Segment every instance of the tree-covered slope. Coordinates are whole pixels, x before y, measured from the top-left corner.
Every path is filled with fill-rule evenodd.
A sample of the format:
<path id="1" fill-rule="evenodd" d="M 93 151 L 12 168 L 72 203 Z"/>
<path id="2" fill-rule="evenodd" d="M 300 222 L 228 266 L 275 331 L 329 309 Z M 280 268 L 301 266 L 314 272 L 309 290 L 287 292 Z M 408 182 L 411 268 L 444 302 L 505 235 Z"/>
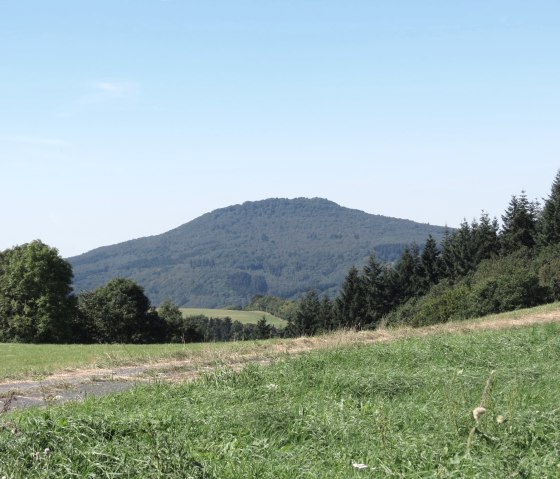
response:
<path id="1" fill-rule="evenodd" d="M 117 276 L 131 278 L 144 286 L 147 294 L 155 305 L 167 298 L 182 306 L 212 307 L 243 303 L 256 294 L 271 294 L 284 297 L 295 297 L 313 287 L 321 292 L 336 293 L 350 265 L 363 265 L 369 254 L 375 252 L 380 260 L 395 260 L 405 244 L 416 241 L 421 245 L 430 233 L 439 241 L 445 228 L 377 215 L 342 207 L 328 200 L 299 198 L 295 199 L 271 199 L 246 203 L 213 211 L 164 234 L 134 240 L 111 246 L 102 247 L 69 259 L 75 275 L 74 287 L 77 291 L 94 288 Z"/>

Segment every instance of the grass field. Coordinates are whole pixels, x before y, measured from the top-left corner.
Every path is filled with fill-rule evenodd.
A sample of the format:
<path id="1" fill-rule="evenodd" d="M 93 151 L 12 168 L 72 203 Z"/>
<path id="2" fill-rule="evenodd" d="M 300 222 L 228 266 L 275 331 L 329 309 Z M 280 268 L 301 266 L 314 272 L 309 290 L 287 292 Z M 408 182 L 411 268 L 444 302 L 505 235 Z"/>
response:
<path id="1" fill-rule="evenodd" d="M 234 321 L 239 321 L 242 323 L 251 323 L 256 324 L 264 316 L 269 324 L 273 325 L 276 327 L 285 327 L 287 323 L 284 319 L 279 318 L 269 313 L 261 311 L 250 311 L 230 310 L 218 309 L 196 308 L 180 308 L 184 316 L 190 316 L 203 315 L 209 318 L 224 318 L 229 316 Z"/>
<path id="2" fill-rule="evenodd" d="M 239 346 L 233 343 L 189 344 L 162 344 L 140 345 L 107 344 L 85 345 L 43 345 L 8 343 L 0 343 L 0 380 L 7 379 L 14 379 L 41 376 L 66 369 L 87 368 L 108 368 L 122 365 L 144 363 L 173 358 L 181 358 L 205 350 L 234 348 Z"/>
<path id="3" fill-rule="evenodd" d="M 34 409 L 0 415 L 0 475 L 9 478 L 109 477 L 192 478 L 375 478 L 384 477 L 423 478 L 427 477 L 542 478 L 560 477 L 560 324 L 551 324 L 496 331 L 471 331 L 406 338 L 392 342 L 347 346 L 280 360 L 269 366 L 252 365 L 237 373 L 222 367 L 191 383 L 176 385 L 155 384 L 136 387 L 128 392 L 42 410 Z M 486 410 L 476 428 L 472 412 L 482 402 Z"/>

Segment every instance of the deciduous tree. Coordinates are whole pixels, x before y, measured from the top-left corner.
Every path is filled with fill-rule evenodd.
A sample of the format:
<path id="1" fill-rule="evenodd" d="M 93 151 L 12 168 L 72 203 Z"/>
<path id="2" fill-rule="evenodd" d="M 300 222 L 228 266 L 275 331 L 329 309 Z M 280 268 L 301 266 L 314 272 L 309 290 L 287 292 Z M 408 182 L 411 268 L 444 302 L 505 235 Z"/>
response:
<path id="1" fill-rule="evenodd" d="M 6 341 L 37 342 L 64 342 L 70 339 L 70 325 L 75 312 L 75 303 L 72 294 L 72 269 L 69 263 L 60 257 L 57 249 L 48 246 L 39 240 L 3 251 L 0 255 L 0 339 Z"/>

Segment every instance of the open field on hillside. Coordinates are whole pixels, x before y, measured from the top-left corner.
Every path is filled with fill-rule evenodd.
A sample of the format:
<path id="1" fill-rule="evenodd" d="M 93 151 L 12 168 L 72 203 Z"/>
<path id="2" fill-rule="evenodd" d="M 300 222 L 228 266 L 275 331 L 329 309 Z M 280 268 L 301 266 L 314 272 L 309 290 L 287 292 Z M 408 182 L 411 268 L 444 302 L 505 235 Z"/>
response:
<path id="1" fill-rule="evenodd" d="M 199 351 L 203 348 L 213 348 L 213 344 L 194 344 L 134 345 L 112 344 L 80 345 L 44 345 L 9 343 L 0 343 L 0 381 L 10 378 L 28 378 L 43 376 L 64 370 L 80 368 L 110 368 L 121 365 L 144 363 L 183 356 L 190 353 Z"/>
<path id="2" fill-rule="evenodd" d="M 287 354 L 304 352 L 309 350 L 334 348 L 347 344 L 356 344 L 388 341 L 410 337 L 451 332 L 469 332 L 476 329 L 498 329 L 519 325 L 560 320 L 560 302 L 534 308 L 526 309 L 470 320 L 417 328 L 400 327 L 395 329 L 382 329 L 357 333 L 341 331 L 319 337 L 294 339 L 277 339 L 265 341 L 252 341 L 221 343 L 130 345 L 122 344 L 66 345 L 51 345 L 8 343 L 0 343 L 0 384 L 9 379 L 25 379 L 42 378 L 54 375 L 72 376 L 75 370 L 93 370 L 102 375 L 116 367 L 136 365 L 141 365 L 147 368 L 160 368 L 170 362 L 175 366 L 179 362 L 190 362 L 194 360 L 206 365 L 220 363 L 239 362 L 239 357 L 263 359 L 277 358 Z"/>
<path id="3" fill-rule="evenodd" d="M 221 318 L 230 317 L 234 321 L 239 321 L 242 323 L 249 323 L 256 324 L 264 316 L 269 324 L 273 325 L 276 327 L 285 327 L 287 323 L 286 321 L 271 314 L 261 311 L 245 311 L 220 309 L 198 308 L 180 308 L 185 317 L 190 316 L 203 315 L 209 318 Z"/>
<path id="4" fill-rule="evenodd" d="M 539 321 L 558 320 L 558 305 L 491 319 L 416 330 L 383 330 L 372 344 L 363 341 L 369 334 L 342 333 L 327 348 L 296 357 L 282 356 L 268 366 L 252 364 L 237 372 L 225 364 L 188 383 L 142 385 L 122 393 L 61 406 L 0 414 L 0 477 L 18 478 L 91 477 L 247 478 L 458 477 L 560 477 L 560 409 L 560 323 Z M 319 338 L 304 338 L 290 342 L 302 346 Z M 485 414 L 473 418 L 473 409 L 484 406 Z"/>

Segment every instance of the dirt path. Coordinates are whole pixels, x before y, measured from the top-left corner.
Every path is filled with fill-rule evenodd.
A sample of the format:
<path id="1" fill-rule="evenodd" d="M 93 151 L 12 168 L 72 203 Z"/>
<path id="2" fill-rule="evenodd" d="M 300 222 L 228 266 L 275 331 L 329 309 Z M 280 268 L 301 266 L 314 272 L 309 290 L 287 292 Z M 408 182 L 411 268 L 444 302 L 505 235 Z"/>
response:
<path id="1" fill-rule="evenodd" d="M 238 370 L 248 363 L 266 364 L 290 355 L 300 354 L 313 350 L 333 348 L 348 345 L 391 341 L 411 337 L 419 337 L 436 334 L 457 334 L 480 330 L 495 330 L 555 322 L 560 322 L 560 309 L 546 312 L 521 313 L 517 312 L 487 319 L 443 324 L 420 328 L 379 329 L 375 331 L 357 332 L 338 332 L 324 336 L 289 339 L 269 344 L 256 345 L 253 351 L 242 354 L 228 350 L 202 351 L 189 359 L 160 362 L 108 369 L 83 369 L 53 374 L 40 381 L 34 380 L 0 382 L 0 414 L 4 411 L 34 406 L 44 406 L 72 400 L 79 400 L 91 395 L 101 395 L 128 389 L 136 384 L 155 382 L 177 382 L 194 379 L 202 374 L 207 373 L 222 367 Z"/>

